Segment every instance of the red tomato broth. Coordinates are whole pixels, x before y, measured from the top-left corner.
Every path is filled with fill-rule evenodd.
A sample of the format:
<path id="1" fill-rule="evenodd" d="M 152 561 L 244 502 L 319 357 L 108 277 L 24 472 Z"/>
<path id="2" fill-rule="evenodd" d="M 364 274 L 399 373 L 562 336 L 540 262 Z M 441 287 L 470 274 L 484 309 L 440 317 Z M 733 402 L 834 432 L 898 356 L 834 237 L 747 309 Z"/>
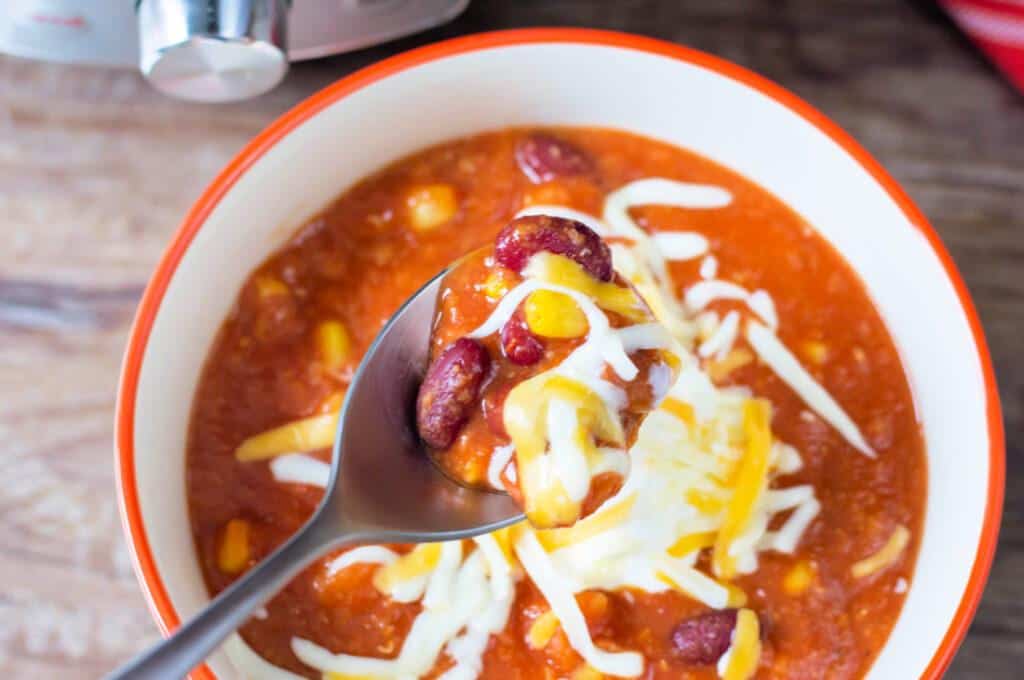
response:
<path id="1" fill-rule="evenodd" d="M 206 584 L 216 594 L 235 578 L 217 568 L 217 541 L 227 521 L 241 517 L 251 522 L 252 564 L 302 525 L 321 495 L 317 488 L 276 483 L 264 462 L 238 462 L 232 452 L 244 438 L 320 410 L 331 395 L 344 390 L 355 364 L 390 313 L 432 275 L 463 254 L 487 243 L 523 205 L 555 203 L 599 215 L 605 194 L 630 181 L 650 176 L 720 185 L 732 192 L 733 203 L 716 211 L 644 206 L 632 211 L 639 224 L 650 231 L 682 229 L 704 233 L 719 264 L 719 277 L 771 293 L 780 317 L 779 336 L 862 429 L 879 458 L 863 457 L 823 420 L 805 417 L 806 406 L 768 367 L 753 361 L 730 372 L 724 382 L 746 385 L 773 403 L 772 432 L 799 450 L 805 466 L 786 480 L 813 484 L 823 508 L 791 556 L 765 551 L 757 572 L 737 579 L 764 624 L 764 647 L 757 677 L 857 677 L 865 672 L 887 638 L 904 598 L 893 590 L 898 579 L 910 580 L 919 540 L 926 489 L 926 462 L 912 398 L 893 342 L 854 271 L 797 214 L 755 184 L 695 154 L 645 138 L 610 130 L 560 129 L 555 132 L 591 154 L 593 172 L 534 185 L 516 167 L 513 149 L 525 131 L 511 130 L 458 140 L 414 154 L 357 183 L 254 272 L 211 349 L 195 399 L 187 459 L 187 487 L 192 527 Z M 323 586 L 322 565 L 313 565 L 267 605 L 268 618 L 251 620 L 241 634 L 270 663 L 318 678 L 290 652 L 291 637 L 304 637 L 334 652 L 395 657 L 419 606 L 395 603 L 372 587 L 369 567 L 352 567 L 351 587 Z M 650 678 L 716 678 L 713 667 L 687 668 L 674 661 L 668 637 L 674 623 L 706 608 L 680 593 L 608 592 L 613 617 L 588 616 L 591 633 L 601 648 L 643 651 Z M 578 655 L 557 635 L 544 650 L 532 650 L 523 642 L 531 613 L 544 599 L 528 579 L 519 582 L 509 624 L 488 646 L 482 678 L 537 677 L 566 675 L 581 663 Z M 411 225 L 404 198 L 413 186 L 440 183 L 453 186 L 459 203 L 454 215 L 438 228 L 421 232 Z M 328 371 L 317 365 L 312 329 L 325 318 L 342 320 L 352 339 L 352 354 L 342 370 Z M 910 528 L 911 542 L 895 565 L 864 579 L 853 579 L 849 566 L 880 549 L 898 524 Z M 800 597 L 786 594 L 781 585 L 787 571 L 800 560 L 816 566 L 814 582 Z M 262 276 L 285 283 L 289 300 L 270 304 L 256 292 Z M 699 279 L 698 260 L 669 266 L 678 292 Z M 827 360 L 818 367 L 800 350 L 807 341 L 825 342 Z M 434 676 L 449 664 L 442 653 Z M 730 303 L 717 302 L 710 307 L 724 313 Z"/>

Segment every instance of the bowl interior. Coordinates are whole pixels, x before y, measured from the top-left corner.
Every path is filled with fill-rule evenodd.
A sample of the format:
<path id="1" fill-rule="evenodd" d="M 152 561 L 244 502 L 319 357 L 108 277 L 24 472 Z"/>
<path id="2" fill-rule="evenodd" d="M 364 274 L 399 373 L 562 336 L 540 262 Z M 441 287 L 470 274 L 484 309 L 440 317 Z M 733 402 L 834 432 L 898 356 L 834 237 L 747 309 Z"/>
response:
<path id="1" fill-rule="evenodd" d="M 895 338 L 905 362 L 927 442 L 930 481 L 925 530 L 916 575 L 900 618 L 870 677 L 912 677 L 921 674 L 936 654 L 965 591 L 981 537 L 990 469 L 986 389 L 982 364 L 965 312 L 942 261 L 926 238 L 872 173 L 812 122 L 755 88 L 696 63 L 620 46 L 559 41 L 487 46 L 424 61 L 377 81 L 367 77 L 321 96 L 320 103 L 357 89 L 324 107 L 275 142 L 235 181 L 220 181 L 225 191 L 177 264 L 164 267 L 155 281 L 171 276 L 147 341 L 139 372 L 131 428 L 120 440 L 129 442 L 135 470 L 123 483 L 135 486 L 144 534 L 133 537 L 137 550 L 148 548 L 171 605 L 181 619 L 189 616 L 208 600 L 195 557 L 185 505 L 183 454 L 192 398 L 207 349 L 248 273 L 299 224 L 344 189 L 378 167 L 426 145 L 488 129 L 530 124 L 595 125 L 622 128 L 690 148 L 755 180 L 800 213 L 844 254 L 861 276 Z M 220 653 L 209 663 L 219 678 L 236 677 Z"/>

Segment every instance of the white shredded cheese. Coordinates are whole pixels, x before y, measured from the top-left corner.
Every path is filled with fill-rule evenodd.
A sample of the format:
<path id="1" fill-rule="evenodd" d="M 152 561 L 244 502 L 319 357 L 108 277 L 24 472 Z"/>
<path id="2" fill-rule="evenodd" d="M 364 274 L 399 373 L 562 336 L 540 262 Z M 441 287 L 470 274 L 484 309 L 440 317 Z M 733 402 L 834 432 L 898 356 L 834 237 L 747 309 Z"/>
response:
<path id="1" fill-rule="evenodd" d="M 685 261 L 700 257 L 708 252 L 709 244 L 705 237 L 694 232 L 687 232 L 667 231 L 653 234 L 651 238 L 658 249 L 666 260 L 675 261 Z"/>
<path id="2" fill-rule="evenodd" d="M 366 545 L 357 547 L 347 551 L 329 562 L 327 568 L 327 576 L 332 576 L 354 564 L 380 564 L 384 565 L 391 564 L 399 558 L 398 554 L 386 547 L 375 545 Z"/>
<path id="3" fill-rule="evenodd" d="M 271 664 L 249 647 L 238 633 L 232 633 L 223 643 L 222 648 L 236 669 L 240 671 L 247 680 L 305 680 L 302 676 L 290 672 Z"/>
<path id="4" fill-rule="evenodd" d="M 737 300 L 746 301 L 749 297 L 749 292 L 743 287 L 731 282 L 719 280 L 702 280 L 689 287 L 685 294 L 685 303 L 688 309 L 692 312 L 700 311 L 713 301 L 720 300 Z"/>
<path id="5" fill-rule="evenodd" d="M 867 442 L 854 422 L 831 396 L 803 367 L 798 360 L 767 327 L 754 321 L 749 321 L 746 327 L 746 337 L 762 361 L 766 364 L 792 389 L 796 392 L 811 409 L 832 426 L 855 448 L 866 456 L 873 458 L 877 455 Z"/>
<path id="6" fill-rule="evenodd" d="M 584 660 L 598 671 L 609 675 L 625 677 L 637 677 L 643 672 L 644 664 L 642 655 L 635 652 L 609 652 L 597 647 L 590 636 L 585 620 L 571 589 L 555 569 L 533 532 L 524 532 L 515 545 L 516 554 L 547 601 L 573 648 L 582 656 Z"/>
<path id="7" fill-rule="evenodd" d="M 325 488 L 328 482 L 331 468 L 329 464 L 305 454 L 296 453 L 279 456 L 271 460 L 269 464 L 271 472 L 277 482 L 303 484 Z"/>
<path id="8" fill-rule="evenodd" d="M 711 336 L 700 345 L 697 353 L 703 358 L 707 358 L 713 355 L 719 360 L 723 359 L 731 350 L 739 331 L 740 318 L 738 312 L 731 310 L 725 317 Z"/>
<path id="9" fill-rule="evenodd" d="M 702 259 L 699 271 L 701 278 L 707 280 L 716 278 L 719 264 L 717 258 L 713 255 L 707 255 Z"/>
<path id="10" fill-rule="evenodd" d="M 773 299 L 765 290 L 757 290 L 750 294 L 747 300 L 748 307 L 758 315 L 770 328 L 774 329 L 778 327 L 778 318 Z"/>
<path id="11" fill-rule="evenodd" d="M 626 404 L 623 390 L 600 376 L 607 366 L 622 380 L 631 380 L 638 371 L 628 355 L 640 349 L 660 349 L 676 354 L 683 366 L 674 382 L 666 366 L 653 366 L 649 379 L 658 409 L 646 417 L 630 450 L 602 446 L 584 453 L 576 438 L 580 421 L 573 405 L 554 397 L 545 415 L 551 451 L 546 472 L 559 480 L 573 499 L 582 499 L 593 476 L 611 469 L 625 476 L 622 489 L 574 527 L 546 533 L 520 526 L 513 548 L 518 564 L 508 558 L 493 535 L 443 545 L 436 565 L 427 573 L 395 585 L 389 595 L 400 602 L 420 601 L 423 607 L 394 660 L 332 653 L 308 641 L 294 638 L 291 647 L 300 660 L 322 672 L 410 680 L 429 672 L 444 653 L 453 663 L 440 680 L 471 680 L 479 675 L 490 636 L 506 628 L 515 594 L 514 579 L 526 573 L 546 599 L 572 647 L 594 669 L 609 676 L 634 677 L 644 674 L 644 658 L 638 651 L 601 649 L 592 640 L 574 594 L 590 589 L 636 588 L 653 593 L 676 589 L 712 608 L 728 607 L 730 590 L 696 566 L 699 547 L 683 555 L 669 551 L 687 537 L 717 532 L 724 518 L 721 512 L 705 512 L 689 493 L 726 504 L 733 491 L 723 482 L 743 455 L 743 411 L 751 392 L 743 387 L 716 387 L 689 351 L 703 338 L 695 353 L 702 358 L 727 356 L 743 326 L 744 313 L 733 309 L 722 318 L 705 307 L 717 300 L 740 300 L 761 322 L 747 318 L 744 334 L 759 357 L 817 413 L 866 455 L 873 455 L 854 424 L 773 334 L 780 322 L 771 295 L 717 279 L 718 263 L 702 235 L 685 232 L 645 233 L 630 216 L 631 207 L 650 204 L 709 210 L 729 204 L 732 196 L 722 188 L 649 178 L 628 184 L 607 197 L 601 218 L 560 206 L 531 206 L 518 215 L 544 214 L 581 221 L 600 235 L 622 238 L 611 246 L 616 270 L 632 283 L 660 322 L 612 329 L 604 313 L 586 295 L 533 277 L 530 264 L 523 272 L 525 280 L 506 294 L 471 338 L 495 334 L 529 293 L 542 288 L 571 296 L 591 324 L 588 338 L 552 371 L 583 383 L 615 413 Z M 756 569 L 758 551 L 793 552 L 821 507 L 810 484 L 777 488 L 774 480 L 802 468 L 800 453 L 782 441 L 771 442 L 769 469 L 744 530 L 727 548 L 741 574 Z M 701 257 L 700 280 L 685 292 L 682 306 L 666 272 L 666 260 Z M 331 574 L 357 562 L 387 565 L 399 557 L 384 546 L 363 546 L 339 556 L 327 566 Z M 511 445 L 495 449 L 488 468 L 488 482 L 500 489 L 502 473 L 516 483 Z M 283 481 L 314 479 L 311 465 L 286 462 L 291 456 L 274 460 L 271 471 Z M 250 674 L 258 680 L 293 680 L 294 675 L 263 675 L 265 663 Z M 777 531 L 767 530 L 772 516 L 790 513 Z M 692 415 L 665 407 L 670 399 L 692 411 Z M 720 673 L 727 668 L 732 647 L 719 662 Z M 903 593 L 908 585 L 901 578 L 894 588 Z"/>
<path id="12" fill-rule="evenodd" d="M 514 446 L 510 444 L 495 447 L 489 460 L 487 477 L 489 483 L 494 489 L 503 490 L 504 486 L 501 479 L 501 475 L 509 465 L 514 453 Z"/>

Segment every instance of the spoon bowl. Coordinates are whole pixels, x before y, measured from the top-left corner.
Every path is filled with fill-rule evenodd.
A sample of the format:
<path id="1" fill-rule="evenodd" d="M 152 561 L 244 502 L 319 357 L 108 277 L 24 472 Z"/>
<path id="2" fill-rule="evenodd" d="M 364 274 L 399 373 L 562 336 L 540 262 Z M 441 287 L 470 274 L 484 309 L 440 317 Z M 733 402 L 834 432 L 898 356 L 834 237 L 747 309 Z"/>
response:
<path id="1" fill-rule="evenodd" d="M 331 550 L 362 543 L 415 543 L 457 540 L 483 534 L 523 520 L 523 514 L 508 495 L 460 487 L 433 465 L 415 431 L 413 404 L 429 358 L 429 342 L 440 285 L 448 269 L 435 276 L 399 308 L 371 344 L 350 385 L 343 404 L 333 450 L 331 472 L 321 502 L 309 520 L 291 539 L 224 591 L 173 635 L 109 676 L 107 680 L 176 679 L 184 676 L 308 564 Z"/>
<path id="2" fill-rule="evenodd" d="M 335 463 L 321 512 L 347 530 L 373 533 L 375 542 L 423 542 L 464 538 L 494 530 L 523 519 L 522 513 L 508 495 L 463 487 L 445 475 L 432 463 L 415 431 L 414 404 L 428 361 L 430 334 L 436 312 L 436 300 L 446 269 L 428 282 L 397 311 L 372 344 L 355 375 L 344 404 L 334 450 Z"/>

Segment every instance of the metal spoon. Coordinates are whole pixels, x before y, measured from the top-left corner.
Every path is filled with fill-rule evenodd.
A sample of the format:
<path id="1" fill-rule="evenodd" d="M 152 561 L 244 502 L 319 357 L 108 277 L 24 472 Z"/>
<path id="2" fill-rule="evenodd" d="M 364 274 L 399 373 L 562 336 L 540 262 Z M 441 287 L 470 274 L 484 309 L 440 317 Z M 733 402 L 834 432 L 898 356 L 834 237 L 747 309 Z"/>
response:
<path id="1" fill-rule="evenodd" d="M 323 499 L 311 518 L 290 540 L 218 596 L 207 607 L 168 638 L 109 676 L 108 680 L 181 679 L 309 563 L 333 549 L 352 544 L 433 542 L 462 539 L 492 531 L 524 519 L 520 510 L 507 495 L 463 488 L 445 476 L 431 464 L 413 428 L 413 403 L 427 363 L 429 342 L 441 280 L 446 272 L 441 272 L 400 307 L 370 346 L 347 391 L 334 446 L 331 471 Z"/>

